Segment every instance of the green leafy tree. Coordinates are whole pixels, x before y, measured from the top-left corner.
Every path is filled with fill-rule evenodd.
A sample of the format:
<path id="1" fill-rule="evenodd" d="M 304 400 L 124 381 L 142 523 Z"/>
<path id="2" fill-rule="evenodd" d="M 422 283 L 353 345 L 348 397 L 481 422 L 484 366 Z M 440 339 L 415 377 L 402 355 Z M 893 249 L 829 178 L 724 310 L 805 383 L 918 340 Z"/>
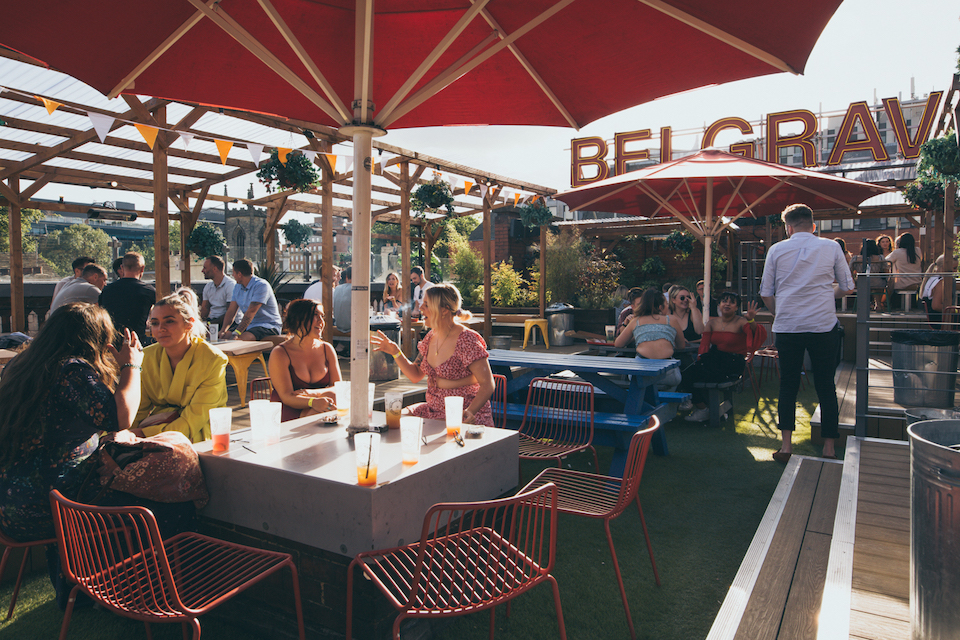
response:
<path id="1" fill-rule="evenodd" d="M 83 224 L 74 224 L 61 231 L 55 231 L 47 235 L 41 244 L 40 249 L 41 255 L 53 264 L 61 275 L 67 275 L 72 274 L 72 261 L 79 256 L 90 256 L 100 265 L 109 265 L 111 261 L 109 247 L 110 238 L 103 230 Z"/>
<path id="2" fill-rule="evenodd" d="M 947 182 L 960 180 L 960 151 L 957 146 L 954 132 L 950 129 L 942 137 L 929 140 L 922 145 L 917 167 L 917 179 L 906 186 L 903 190 L 904 199 L 916 208 L 934 212 L 943 212 L 945 198 L 945 186 Z M 960 205 L 960 196 L 953 204 Z"/>
<path id="3" fill-rule="evenodd" d="M 569 228 L 564 228 L 557 235 L 547 234 L 546 260 L 546 288 L 550 302 L 560 302 L 575 303 L 578 294 L 579 280 L 579 273 L 584 252 L 582 240 L 579 231 Z"/>
<path id="4" fill-rule="evenodd" d="M 507 307 L 519 305 L 525 295 L 524 290 L 528 284 L 523 278 L 520 273 L 515 270 L 511 261 L 497 263 L 491 270 L 491 296 L 493 303 L 497 306 Z"/>
<path id="5" fill-rule="evenodd" d="M 612 259 L 604 259 L 594 251 L 583 257 L 579 274 L 579 284 L 578 301 L 582 307 L 597 309 L 615 305 L 618 301 L 615 295 L 623 268 L 620 263 Z"/>
<path id="6" fill-rule="evenodd" d="M 136 243 L 131 244 L 129 251 L 139 253 L 143 256 L 145 265 L 145 271 L 154 271 L 156 266 L 155 255 L 155 245 L 148 240 L 152 237 L 148 236 L 145 246 L 141 246 Z"/>
<path id="7" fill-rule="evenodd" d="M 29 235 L 28 231 L 33 223 L 42 220 L 43 214 L 41 211 L 33 209 L 21 209 L 22 251 L 26 253 L 34 253 L 37 251 L 38 243 L 37 237 Z M 9 252 L 10 248 L 9 239 L 9 212 L 8 207 L 0 207 L 0 252 Z"/>
<path id="8" fill-rule="evenodd" d="M 482 287 L 484 267 L 481 255 L 470 246 L 469 241 L 454 230 L 450 234 L 449 249 L 451 253 L 450 266 L 453 280 L 460 291 L 466 305 L 474 306 L 482 302 L 482 293 L 478 300 L 476 293 L 477 287 Z"/>

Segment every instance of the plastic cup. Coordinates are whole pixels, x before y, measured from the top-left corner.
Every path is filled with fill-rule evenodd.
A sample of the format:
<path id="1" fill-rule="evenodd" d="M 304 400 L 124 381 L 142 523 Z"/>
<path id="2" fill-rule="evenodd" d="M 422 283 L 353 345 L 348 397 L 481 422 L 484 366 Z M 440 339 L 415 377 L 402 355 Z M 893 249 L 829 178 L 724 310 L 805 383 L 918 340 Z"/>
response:
<path id="1" fill-rule="evenodd" d="M 219 324 L 212 323 L 208 325 L 208 341 L 211 343 L 215 343 L 218 341 L 219 331 Z"/>
<path id="2" fill-rule="evenodd" d="M 605 333 L 607 341 L 610 342 L 615 339 L 615 329 L 616 329 L 615 325 L 605 325 Z"/>
<path id="3" fill-rule="evenodd" d="M 229 451 L 231 427 L 232 425 L 232 409 L 228 407 L 224 408 L 210 408 L 209 413 L 213 446 L 213 452 L 224 452 Z"/>
<path id="4" fill-rule="evenodd" d="M 255 442 L 266 442 L 266 444 L 274 444 L 279 442 L 281 403 L 267 400 L 251 400 L 249 404 L 250 408 L 251 428 L 251 439 Z"/>
<path id="5" fill-rule="evenodd" d="M 422 437 L 422 433 L 423 419 L 410 417 L 400 423 L 402 459 L 403 464 L 411 465 L 419 462 Z"/>
<path id="6" fill-rule="evenodd" d="M 445 399 L 446 432 L 448 436 L 458 435 L 462 425 L 463 403 L 463 396 L 447 396 Z"/>
<path id="7" fill-rule="evenodd" d="M 393 429 L 400 428 L 401 424 L 401 413 L 403 405 L 403 394 L 398 392 L 388 392 L 384 394 L 384 399 L 386 418 L 386 424 L 389 429 Z"/>
<path id="8" fill-rule="evenodd" d="M 377 473 L 379 460 L 380 434 L 371 432 L 361 432 L 354 436 L 358 482 L 359 486 L 375 486 L 377 482 Z"/>
<path id="9" fill-rule="evenodd" d="M 342 423 L 346 422 L 349 415 L 350 407 L 350 381 L 339 381 L 334 384 L 338 417 L 338 421 Z"/>

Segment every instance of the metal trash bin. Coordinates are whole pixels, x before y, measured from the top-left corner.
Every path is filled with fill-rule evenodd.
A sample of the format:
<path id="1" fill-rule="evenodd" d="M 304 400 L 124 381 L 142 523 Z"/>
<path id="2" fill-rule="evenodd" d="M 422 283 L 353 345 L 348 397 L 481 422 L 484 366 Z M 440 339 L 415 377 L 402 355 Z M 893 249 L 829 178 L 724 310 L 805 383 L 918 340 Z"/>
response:
<path id="1" fill-rule="evenodd" d="M 391 381 L 399 378 L 399 370 L 394 357 L 383 352 L 370 350 L 369 380 L 376 382 Z M 384 316 L 376 316 L 370 323 L 370 332 L 381 331 L 390 339 L 399 344 L 401 321 Z"/>
<path id="2" fill-rule="evenodd" d="M 558 302 L 547 307 L 544 314 L 548 322 L 549 332 L 549 341 L 551 346 L 568 346 L 573 344 L 574 340 L 572 336 L 567 336 L 566 332 L 572 330 L 574 325 L 573 310 L 573 306 L 569 304 Z"/>
<path id="3" fill-rule="evenodd" d="M 911 637 L 915 640 L 943 640 L 956 638 L 960 623 L 960 449 L 960 420 L 932 420 L 917 422 L 909 427 L 911 471 L 911 508 L 910 605 Z"/>
<path id="4" fill-rule="evenodd" d="M 510 350 L 511 347 L 512 337 L 508 335 L 495 335 L 491 337 L 491 348 L 499 350 Z"/>
<path id="5" fill-rule="evenodd" d="M 948 331 L 898 330 L 891 333 L 894 394 L 894 401 L 900 405 L 943 408 L 954 407 L 954 401 L 958 363 L 958 346 L 960 342 L 960 333 Z"/>
<path id="6" fill-rule="evenodd" d="M 905 411 L 906 421 L 906 427 L 918 422 L 932 420 L 960 420 L 960 407 L 956 407 L 951 409 L 923 408 L 912 408 Z"/>

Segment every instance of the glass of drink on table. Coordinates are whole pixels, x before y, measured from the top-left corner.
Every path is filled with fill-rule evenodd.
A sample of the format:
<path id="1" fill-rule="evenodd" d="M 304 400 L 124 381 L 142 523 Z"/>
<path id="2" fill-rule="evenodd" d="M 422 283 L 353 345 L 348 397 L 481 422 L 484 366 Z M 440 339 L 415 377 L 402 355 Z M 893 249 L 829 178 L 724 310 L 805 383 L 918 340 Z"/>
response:
<path id="1" fill-rule="evenodd" d="M 358 485 L 363 486 L 375 486 L 377 482 L 377 476 L 379 457 L 380 434 L 371 432 L 356 433 L 354 437 L 356 456 L 356 462 L 358 477 Z"/>
<path id="2" fill-rule="evenodd" d="M 386 424 L 388 428 L 395 429 L 400 427 L 401 419 L 400 421 L 403 402 L 403 394 L 398 392 L 385 392 L 384 399 L 386 418 Z"/>
<path id="3" fill-rule="evenodd" d="M 229 451 L 230 437 L 232 421 L 232 409 L 228 407 L 224 408 L 210 408 L 209 413 L 213 446 L 213 452 L 224 452 Z"/>
<path id="4" fill-rule="evenodd" d="M 339 381 L 334 384 L 338 421 L 343 423 L 349 414 L 350 406 L 350 385 L 349 381 Z"/>
<path id="5" fill-rule="evenodd" d="M 462 425 L 463 403 L 463 396 L 448 396 L 444 399 L 445 404 L 446 432 L 448 436 L 454 436 L 459 434 Z"/>
<path id="6" fill-rule="evenodd" d="M 400 423 L 401 439 L 402 463 L 406 465 L 418 464 L 420 457 L 420 450 L 422 439 L 422 432 L 423 422 L 422 418 L 409 417 Z"/>

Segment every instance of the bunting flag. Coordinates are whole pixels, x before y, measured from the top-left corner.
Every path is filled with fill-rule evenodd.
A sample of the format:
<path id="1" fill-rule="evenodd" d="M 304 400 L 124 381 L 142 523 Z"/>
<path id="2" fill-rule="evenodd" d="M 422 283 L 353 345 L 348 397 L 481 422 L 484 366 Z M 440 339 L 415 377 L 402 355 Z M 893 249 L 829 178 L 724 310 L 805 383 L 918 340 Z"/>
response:
<path id="1" fill-rule="evenodd" d="M 516 206 L 520 198 L 520 194 L 519 192 L 514 194 L 514 206 Z"/>
<path id="2" fill-rule="evenodd" d="M 312 164 L 315 160 L 317 156 L 317 152 L 316 151 L 308 150 L 304 150 L 303 153 Z"/>
<path id="3" fill-rule="evenodd" d="M 278 148 L 278 157 L 280 162 L 285 165 L 288 159 L 288 155 L 293 150 L 289 148 Z"/>
<path id="4" fill-rule="evenodd" d="M 489 188 L 489 186 L 485 184 L 481 183 L 479 186 L 481 195 L 481 198 L 486 198 Z"/>
<path id="5" fill-rule="evenodd" d="M 352 169 L 354 160 L 352 155 L 345 156 L 345 161 L 344 172 L 349 174 Z"/>
<path id="6" fill-rule="evenodd" d="M 335 175 L 336 173 L 337 155 L 329 153 L 325 154 L 331 169 L 331 172 Z"/>
<path id="7" fill-rule="evenodd" d="M 227 141 L 215 139 L 214 140 L 220 156 L 222 164 L 225 165 L 229 153 L 234 143 L 231 141 Z"/>
<path id="8" fill-rule="evenodd" d="M 177 132 L 180 138 L 184 145 L 184 150 L 188 149 L 190 143 L 191 143 L 195 136 L 193 133 L 185 132 Z"/>
<path id="9" fill-rule="evenodd" d="M 105 140 L 115 121 L 115 118 L 103 114 L 92 112 L 86 112 L 89 118 L 101 143 L 105 143 Z"/>
<path id="10" fill-rule="evenodd" d="M 464 195 L 469 194 L 470 190 L 472 189 L 473 183 L 473 182 L 465 180 L 464 183 Z"/>
<path id="11" fill-rule="evenodd" d="M 153 149 L 159 130 L 158 128 L 147 125 L 139 124 L 134 123 L 136 128 L 147 143 L 151 150 Z"/>
<path id="12" fill-rule="evenodd" d="M 0 94 L 2 94 L 6 89 L 5 87 L 1 86 L 0 87 Z"/>
<path id="13" fill-rule="evenodd" d="M 63 104 L 49 99 L 38 96 L 34 96 L 42 102 L 48 113 L 48 115 L 52 115 L 55 110 Z"/>
<path id="14" fill-rule="evenodd" d="M 456 189 L 457 184 L 458 182 L 457 178 L 455 176 L 451 176 L 447 181 L 450 187 L 450 192 L 453 193 Z"/>
<path id="15" fill-rule="evenodd" d="M 251 143 L 247 143 L 247 149 L 250 154 L 252 162 L 255 166 L 259 166 L 261 156 L 263 151 L 264 145 L 260 144 Z"/>

